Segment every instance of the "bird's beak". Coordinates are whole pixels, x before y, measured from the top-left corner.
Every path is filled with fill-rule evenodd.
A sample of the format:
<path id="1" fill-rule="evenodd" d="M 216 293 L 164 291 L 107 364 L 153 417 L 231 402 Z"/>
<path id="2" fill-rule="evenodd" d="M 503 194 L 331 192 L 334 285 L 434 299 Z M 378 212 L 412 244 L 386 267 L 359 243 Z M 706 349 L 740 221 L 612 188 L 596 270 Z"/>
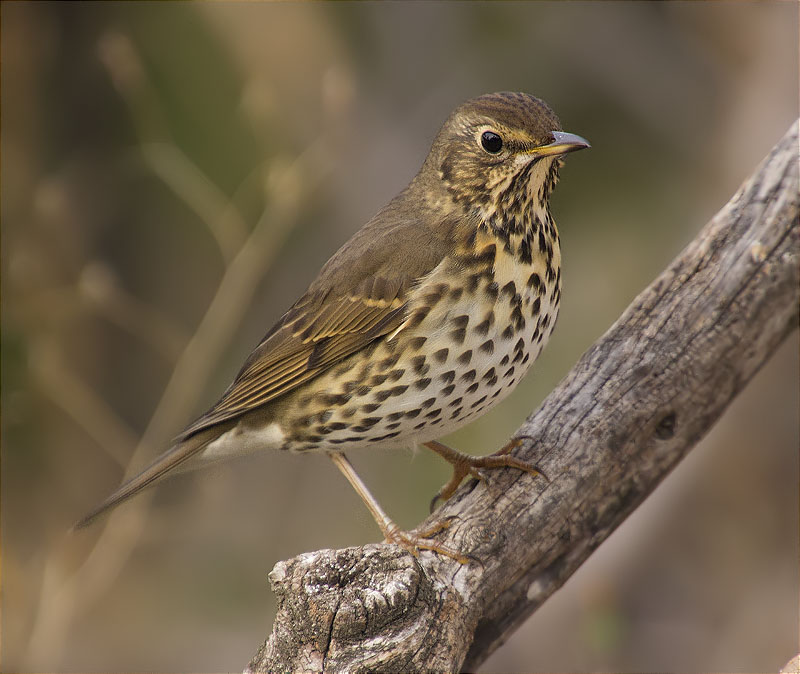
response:
<path id="1" fill-rule="evenodd" d="M 553 142 L 548 144 L 532 148 L 524 151 L 524 154 L 534 155 L 538 157 L 560 155 L 579 150 L 591 147 L 587 140 L 575 134 L 557 131 L 552 132 Z"/>

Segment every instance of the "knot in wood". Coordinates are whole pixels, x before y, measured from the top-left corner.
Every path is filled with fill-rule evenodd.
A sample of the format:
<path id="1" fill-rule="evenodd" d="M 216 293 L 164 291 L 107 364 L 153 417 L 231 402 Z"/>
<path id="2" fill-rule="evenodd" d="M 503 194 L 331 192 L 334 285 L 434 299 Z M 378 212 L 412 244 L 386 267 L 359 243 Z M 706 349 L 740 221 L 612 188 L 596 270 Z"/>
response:
<path id="1" fill-rule="evenodd" d="M 282 629 L 275 629 L 250 666 L 250 671 L 269 671 L 271 662 L 286 665 L 289 656 L 294 671 L 338 671 L 345 668 L 352 672 L 353 661 L 363 664 L 363 671 L 402 671 L 408 664 L 408 648 L 398 649 L 398 644 L 417 644 L 418 650 L 429 630 L 425 628 L 438 604 L 433 584 L 415 559 L 405 551 L 388 546 L 376 545 L 340 550 L 323 550 L 278 563 L 270 574 L 270 580 L 279 602 L 276 626 L 282 625 Z"/>
<path id="2" fill-rule="evenodd" d="M 674 412 L 670 412 L 662 418 L 657 425 L 655 430 L 655 434 L 658 439 L 663 440 L 671 439 L 675 435 L 676 419 L 676 415 Z"/>

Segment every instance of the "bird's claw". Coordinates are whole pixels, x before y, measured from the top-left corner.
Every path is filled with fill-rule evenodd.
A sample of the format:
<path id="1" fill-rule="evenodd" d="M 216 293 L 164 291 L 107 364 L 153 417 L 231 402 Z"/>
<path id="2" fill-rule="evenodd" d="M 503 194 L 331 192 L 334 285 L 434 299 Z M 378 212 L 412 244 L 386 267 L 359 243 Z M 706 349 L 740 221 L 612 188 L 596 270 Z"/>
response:
<path id="1" fill-rule="evenodd" d="M 424 445 L 439 454 L 453 466 L 453 474 L 451 478 L 439 491 L 433 498 L 430 505 L 431 513 L 439 501 L 446 501 L 451 497 L 466 476 L 471 476 L 479 480 L 486 480 L 486 470 L 503 467 L 510 467 L 536 475 L 540 475 L 549 482 L 547 476 L 538 469 L 535 465 L 509 455 L 512 451 L 520 447 L 527 436 L 521 436 L 512 439 L 496 452 L 485 457 L 475 457 L 461 453 L 435 441 L 427 443 Z"/>
<path id="2" fill-rule="evenodd" d="M 462 564 L 468 563 L 471 558 L 430 540 L 432 536 L 448 528 L 451 524 L 452 517 L 438 522 L 423 530 L 410 532 L 403 531 L 396 527 L 385 531 L 385 542 L 398 545 L 418 559 L 420 550 L 428 550 L 448 557 Z"/>

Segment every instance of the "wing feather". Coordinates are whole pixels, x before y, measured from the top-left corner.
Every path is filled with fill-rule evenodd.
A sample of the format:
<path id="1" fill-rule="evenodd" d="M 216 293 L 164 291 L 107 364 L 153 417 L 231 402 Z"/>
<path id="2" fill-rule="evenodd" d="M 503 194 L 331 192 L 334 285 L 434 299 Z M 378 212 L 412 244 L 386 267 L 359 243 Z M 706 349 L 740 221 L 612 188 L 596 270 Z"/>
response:
<path id="1" fill-rule="evenodd" d="M 418 202 L 408 203 L 413 194 L 406 190 L 393 200 L 331 257 L 307 291 L 284 315 L 267 334 L 248 359 L 234 381 L 218 402 L 205 414 L 184 430 L 179 439 L 185 439 L 208 427 L 238 417 L 295 389 L 372 342 L 397 330 L 407 317 L 408 292 L 440 263 L 454 247 L 456 239 L 475 229 L 477 223 L 437 212 L 426 215 L 421 210 L 425 205 Z"/>
<path id="2" fill-rule="evenodd" d="M 290 309 L 259 345 L 229 388 L 212 408 L 184 431 L 178 439 L 185 439 L 208 427 L 242 415 L 294 389 L 375 340 L 397 328 L 405 318 L 409 281 L 368 278 L 353 293 L 337 296 L 330 293 L 306 294 Z"/>

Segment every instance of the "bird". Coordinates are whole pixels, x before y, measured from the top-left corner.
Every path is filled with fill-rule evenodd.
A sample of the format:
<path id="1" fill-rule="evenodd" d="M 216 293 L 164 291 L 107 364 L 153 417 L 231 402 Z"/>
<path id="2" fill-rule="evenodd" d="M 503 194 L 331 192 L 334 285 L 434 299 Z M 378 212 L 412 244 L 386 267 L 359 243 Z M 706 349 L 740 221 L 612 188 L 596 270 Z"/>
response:
<path id="1" fill-rule="evenodd" d="M 444 526 L 418 533 L 402 531 L 388 516 L 352 467 L 344 450 L 426 446 L 453 465 L 453 476 L 433 500 L 449 499 L 465 476 L 484 478 L 491 469 L 512 468 L 538 475 L 536 466 L 512 455 L 520 440 L 513 440 L 491 456 L 473 457 L 446 446 L 438 439 L 472 421 L 506 398 L 533 364 L 553 331 L 561 299 L 561 248 L 549 201 L 565 154 L 590 147 L 583 137 L 563 131 L 555 113 L 544 101 L 528 93 L 502 92 L 480 95 L 459 105 L 442 125 L 422 166 L 410 183 L 331 256 L 307 290 L 264 336 L 218 401 L 176 437 L 171 447 L 77 522 L 80 529 L 170 473 L 259 449 L 327 453 L 365 502 L 389 543 L 397 543 L 415 554 L 426 549 L 465 561 L 466 557 L 434 542 L 431 537 Z"/>

